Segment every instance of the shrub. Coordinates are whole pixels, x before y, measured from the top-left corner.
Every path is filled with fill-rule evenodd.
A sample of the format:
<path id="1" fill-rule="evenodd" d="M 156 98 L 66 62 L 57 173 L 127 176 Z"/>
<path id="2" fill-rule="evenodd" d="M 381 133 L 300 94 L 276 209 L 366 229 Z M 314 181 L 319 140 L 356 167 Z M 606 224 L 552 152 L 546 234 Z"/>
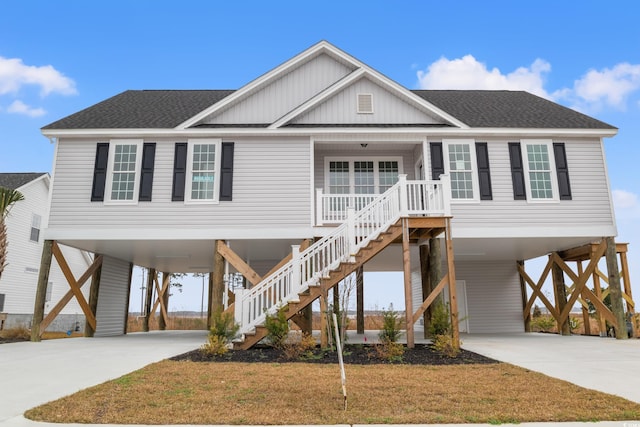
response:
<path id="1" fill-rule="evenodd" d="M 443 335 L 436 335 L 433 340 L 433 346 L 438 352 L 447 356 L 453 358 L 457 357 L 460 352 L 459 347 L 455 346 L 453 342 L 453 338 L 449 335 Z"/>
<path id="2" fill-rule="evenodd" d="M 267 330 L 267 337 L 271 345 L 275 348 L 280 350 L 284 349 L 285 342 L 288 336 L 289 330 L 289 323 L 286 317 L 287 307 L 283 305 L 274 315 L 266 314 L 265 327 Z"/>
<path id="3" fill-rule="evenodd" d="M 211 326 L 207 341 L 199 350 L 206 356 L 213 357 L 222 356 L 228 351 L 231 341 L 237 334 L 240 326 L 236 324 L 232 313 L 226 313 L 221 310 L 216 310 L 211 317 Z"/>
<path id="4" fill-rule="evenodd" d="M 310 334 L 299 332 L 285 341 L 282 348 L 283 354 L 286 360 L 305 359 L 309 359 L 314 357 L 313 351 L 316 347 L 316 339 Z"/>
<path id="5" fill-rule="evenodd" d="M 533 328 L 539 331 L 548 332 L 552 330 L 556 324 L 555 319 L 551 316 L 545 315 L 537 318 L 532 321 L 531 324 Z"/>
<path id="6" fill-rule="evenodd" d="M 572 333 L 576 330 L 581 326 L 581 322 L 579 319 L 574 317 L 570 317 L 568 321 L 569 326 L 570 330 Z"/>
<path id="7" fill-rule="evenodd" d="M 390 362 L 401 362 L 403 358 L 404 352 L 405 350 L 403 345 L 397 342 L 386 340 L 382 340 L 379 344 L 375 345 L 376 355 L 378 359 Z"/>
<path id="8" fill-rule="evenodd" d="M 451 326 L 450 313 L 447 305 L 441 302 L 439 302 L 434 305 L 432 312 L 432 316 L 429 327 L 429 332 L 432 337 L 440 335 L 446 335 L 450 334 L 451 330 Z"/>
<path id="9" fill-rule="evenodd" d="M 224 339 L 217 335 L 209 334 L 207 341 L 200 349 L 201 353 L 206 356 L 211 357 L 218 357 L 223 355 L 227 353 L 229 349 L 229 343 Z"/>
<path id="10" fill-rule="evenodd" d="M 382 329 L 379 334 L 380 341 L 384 343 L 385 342 L 389 342 L 393 343 L 397 342 L 400 337 L 401 333 L 400 326 L 400 321 L 398 317 L 398 313 L 393 310 L 393 305 L 390 305 L 388 310 L 383 310 L 382 314 L 383 318 L 383 322 Z"/>
<path id="11" fill-rule="evenodd" d="M 10 328 L 0 331 L 0 337 L 9 340 L 29 340 L 31 336 L 29 329 L 24 326 L 18 326 Z"/>

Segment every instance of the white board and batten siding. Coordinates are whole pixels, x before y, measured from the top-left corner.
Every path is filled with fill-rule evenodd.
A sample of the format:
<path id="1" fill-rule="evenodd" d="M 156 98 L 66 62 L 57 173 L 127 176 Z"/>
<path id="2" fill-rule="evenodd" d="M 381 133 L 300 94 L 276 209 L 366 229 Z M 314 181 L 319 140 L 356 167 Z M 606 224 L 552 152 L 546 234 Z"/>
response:
<path id="1" fill-rule="evenodd" d="M 442 123 L 442 120 L 435 119 L 367 78 L 362 78 L 349 86 L 315 108 L 295 119 L 293 124 L 433 124 Z M 373 112 L 363 114 L 357 112 L 357 100 L 359 94 L 372 94 Z"/>
<path id="2" fill-rule="evenodd" d="M 231 106 L 224 111 L 209 118 L 203 122 L 213 124 L 239 124 L 272 123 L 353 71 L 353 67 L 349 67 L 325 54 L 321 54 L 289 72 Z"/>
<path id="3" fill-rule="evenodd" d="M 516 269 L 516 261 L 502 260 L 500 261 L 456 261 L 456 278 L 458 291 L 465 294 L 458 297 L 459 307 L 459 317 L 461 321 L 461 332 L 466 327 L 468 333 L 515 333 L 524 331 L 524 324 L 522 316 L 520 283 Z M 419 308 L 423 300 L 421 283 L 420 270 L 412 270 L 411 279 L 414 312 Z M 448 302 L 448 294 L 445 293 L 445 302 Z"/>
<path id="4" fill-rule="evenodd" d="M 572 196 L 572 200 L 543 201 L 521 200 L 514 200 L 508 143 L 520 141 L 520 138 L 490 139 L 476 139 L 476 142 L 487 142 L 492 186 L 493 200 L 470 202 L 466 201 L 460 202 L 452 201 L 453 229 L 453 237 L 539 237 L 549 235 L 559 238 L 564 232 L 567 236 L 578 235 L 606 235 L 616 229 L 612 210 L 605 165 L 600 139 L 553 139 L 553 142 L 563 142 L 565 145 Z M 425 161 L 428 172 L 427 177 L 431 176 L 431 163 L 428 157 Z M 425 156 L 429 156 L 428 145 L 425 150 Z M 497 236 L 496 233 L 509 234 Z"/>
<path id="5" fill-rule="evenodd" d="M 242 230 L 257 228 L 308 227 L 311 210 L 309 139 L 293 138 L 265 139 L 267 138 L 223 138 L 235 142 L 233 181 L 233 201 L 200 204 L 171 200 L 175 143 L 183 141 L 149 138 L 144 142 L 156 142 L 156 151 L 153 184 L 152 201 L 129 204 L 90 201 L 97 140 L 87 141 L 61 139 L 59 143 L 49 225 L 51 229 L 82 229 L 89 233 L 95 229 L 131 229 L 133 234 L 129 237 L 142 238 L 150 230 L 203 229 L 215 233 L 215 229 Z M 109 189 L 105 189 L 106 200 Z"/>
<path id="6" fill-rule="evenodd" d="M 103 260 L 96 315 L 96 330 L 94 335 L 97 337 L 104 336 L 115 336 L 124 334 L 128 291 L 129 287 L 129 272 L 130 266 L 129 262 L 124 261 L 111 257 L 105 256 Z"/>

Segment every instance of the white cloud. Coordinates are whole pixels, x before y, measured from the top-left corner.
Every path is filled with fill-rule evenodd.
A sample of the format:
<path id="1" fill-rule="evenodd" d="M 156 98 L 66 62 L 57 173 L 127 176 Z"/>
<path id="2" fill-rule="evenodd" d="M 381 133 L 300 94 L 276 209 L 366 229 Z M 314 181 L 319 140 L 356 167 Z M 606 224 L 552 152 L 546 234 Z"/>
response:
<path id="1" fill-rule="evenodd" d="M 25 85 L 31 85 L 40 86 L 40 96 L 46 96 L 52 93 L 57 93 L 65 95 L 72 95 L 77 93 L 75 86 L 75 82 L 58 71 L 52 65 L 38 66 L 25 65 L 20 58 L 5 58 L 0 56 L 0 95 L 12 93 L 16 93 Z"/>
<path id="2" fill-rule="evenodd" d="M 599 70 L 590 70 L 583 76 L 579 79 L 575 81 L 572 89 L 567 89 L 557 95 L 559 99 L 566 99 L 575 103 L 578 108 L 585 108 L 593 110 L 598 110 L 604 107 L 612 107 L 619 110 L 625 110 L 627 98 L 634 92 L 640 90 L 640 64 L 619 63 L 610 69 L 606 68 Z"/>
<path id="3" fill-rule="evenodd" d="M 15 100 L 6 110 L 8 113 L 21 114 L 26 115 L 32 117 L 38 117 L 47 114 L 45 110 L 41 108 L 33 108 L 19 100 Z"/>
<path id="4" fill-rule="evenodd" d="M 488 69 L 486 65 L 471 55 L 466 55 L 462 58 L 450 60 L 444 57 L 431 64 L 426 71 L 420 70 L 417 73 L 420 89 L 469 89 L 492 90 L 524 90 L 546 98 L 551 97 L 544 88 L 544 75 L 551 71 L 551 64 L 541 59 L 537 59 L 528 67 L 520 67 L 505 75 L 497 68 Z"/>

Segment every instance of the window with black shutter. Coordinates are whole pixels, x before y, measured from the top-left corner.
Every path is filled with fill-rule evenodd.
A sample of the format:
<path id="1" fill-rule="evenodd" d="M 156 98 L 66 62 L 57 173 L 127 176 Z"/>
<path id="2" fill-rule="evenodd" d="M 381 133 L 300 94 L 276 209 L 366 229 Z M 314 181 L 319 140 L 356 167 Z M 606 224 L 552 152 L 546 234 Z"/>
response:
<path id="1" fill-rule="evenodd" d="M 521 146 L 519 142 L 512 142 L 508 144 L 511 168 L 512 180 L 513 186 L 514 200 L 526 200 L 526 193 L 524 169 L 522 161 Z"/>
<path id="2" fill-rule="evenodd" d="M 553 143 L 554 154 L 556 167 L 560 200 L 571 200 L 572 198 L 569 176 L 568 166 L 566 157 L 565 144 L 563 143 Z"/>
<path id="3" fill-rule="evenodd" d="M 480 194 L 480 200 L 492 200 L 492 192 L 489 161 L 488 150 L 488 146 L 486 142 L 479 142 L 475 144 L 476 146 L 476 154 L 478 170 L 478 174 Z"/>
<path id="4" fill-rule="evenodd" d="M 175 146 L 173 176 L 172 195 L 172 201 L 184 201 L 185 195 L 185 185 L 187 161 L 187 143 L 181 143 L 175 143 Z"/>
<path id="5" fill-rule="evenodd" d="M 443 147 L 441 142 L 434 142 L 430 144 L 430 154 L 431 160 L 432 180 L 439 180 L 441 175 L 445 173 L 444 164 L 443 151 Z"/>
<path id="6" fill-rule="evenodd" d="M 143 146 L 139 193 L 139 201 L 152 201 L 152 194 L 153 180 L 155 157 L 156 143 L 144 143 Z"/>
<path id="7" fill-rule="evenodd" d="M 97 143 L 96 150 L 96 155 L 95 159 L 93 180 L 91 196 L 91 201 L 104 201 L 104 195 L 106 183 L 108 165 L 109 143 Z"/>
<path id="8" fill-rule="evenodd" d="M 232 201 L 233 177 L 234 151 L 234 142 L 222 142 L 221 164 L 220 189 L 219 201 Z"/>

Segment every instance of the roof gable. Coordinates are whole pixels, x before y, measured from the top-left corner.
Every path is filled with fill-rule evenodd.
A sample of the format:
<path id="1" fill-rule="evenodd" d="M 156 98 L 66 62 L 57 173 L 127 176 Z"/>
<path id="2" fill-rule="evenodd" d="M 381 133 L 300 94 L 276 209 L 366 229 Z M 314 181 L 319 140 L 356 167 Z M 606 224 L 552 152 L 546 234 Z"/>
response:
<path id="1" fill-rule="evenodd" d="M 48 176 L 48 173 L 44 172 L 38 173 L 0 173 L 0 187 L 4 187 L 13 190 L 17 190 L 26 185 L 44 176 Z"/>

